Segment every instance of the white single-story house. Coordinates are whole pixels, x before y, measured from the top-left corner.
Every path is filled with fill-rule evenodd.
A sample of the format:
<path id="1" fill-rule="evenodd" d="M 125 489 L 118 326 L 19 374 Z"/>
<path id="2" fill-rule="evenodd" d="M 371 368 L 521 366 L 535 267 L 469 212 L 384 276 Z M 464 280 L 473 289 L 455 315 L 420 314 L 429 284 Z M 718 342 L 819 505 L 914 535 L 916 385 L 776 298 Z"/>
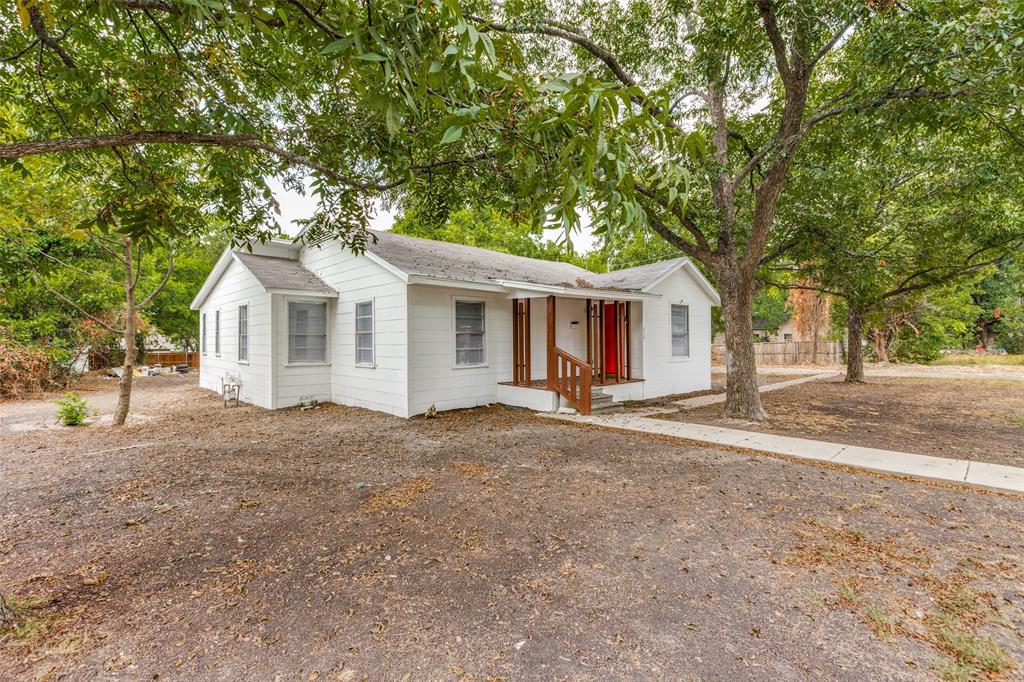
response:
<path id="1" fill-rule="evenodd" d="M 688 258 L 680 258 L 597 275 L 572 264 L 527 258 L 476 248 L 374 230 L 364 253 L 354 253 L 335 240 L 314 244 L 278 241 L 225 250 L 190 306 L 200 312 L 201 363 L 200 385 L 217 391 L 228 381 L 239 385 L 240 400 L 273 410 L 309 400 L 328 401 L 409 417 L 429 411 L 471 407 L 498 402 L 547 412 L 567 405 L 587 414 L 610 403 L 711 388 L 711 307 L 720 304 L 717 292 Z"/>

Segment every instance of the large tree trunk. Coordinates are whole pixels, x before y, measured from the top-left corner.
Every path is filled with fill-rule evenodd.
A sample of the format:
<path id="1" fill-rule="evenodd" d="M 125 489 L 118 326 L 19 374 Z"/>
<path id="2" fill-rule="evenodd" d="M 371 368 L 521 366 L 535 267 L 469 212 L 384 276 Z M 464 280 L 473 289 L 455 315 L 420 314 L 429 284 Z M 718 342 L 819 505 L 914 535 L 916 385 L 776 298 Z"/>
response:
<path id="1" fill-rule="evenodd" d="M 871 339 L 873 342 L 873 350 L 875 357 L 878 362 L 889 362 L 888 350 L 889 346 L 890 336 L 888 329 L 878 328 L 873 328 L 871 335 Z"/>
<path id="2" fill-rule="evenodd" d="M 741 285 L 737 276 L 723 273 L 718 276 L 721 289 L 723 318 L 725 325 L 726 349 L 725 355 L 727 376 L 726 401 L 724 413 L 727 417 L 751 420 L 760 420 L 768 417 L 761 403 L 758 384 L 752 325 L 753 289 Z"/>
<path id="3" fill-rule="evenodd" d="M 134 296 L 135 279 L 133 274 L 132 259 L 132 244 L 130 239 L 125 239 L 125 245 L 126 265 L 125 270 L 125 280 L 124 337 L 125 351 L 122 375 L 120 379 L 118 400 L 113 419 L 113 426 L 123 426 L 129 412 L 133 375 L 137 352 L 135 336 L 136 328 L 135 320 L 136 310 Z"/>
<path id="4" fill-rule="evenodd" d="M 845 382 L 858 383 L 864 382 L 864 375 L 862 336 L 862 330 L 864 322 L 864 312 L 857 308 L 852 303 L 848 306 L 847 325 L 847 366 Z"/>

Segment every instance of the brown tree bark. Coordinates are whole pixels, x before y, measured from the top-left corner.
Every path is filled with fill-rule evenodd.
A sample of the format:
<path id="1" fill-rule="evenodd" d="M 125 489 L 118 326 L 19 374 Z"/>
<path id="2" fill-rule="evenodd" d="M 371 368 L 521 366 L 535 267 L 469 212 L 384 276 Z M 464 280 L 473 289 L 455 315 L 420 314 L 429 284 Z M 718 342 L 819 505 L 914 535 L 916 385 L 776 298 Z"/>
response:
<path id="1" fill-rule="evenodd" d="M 851 303 L 848 307 L 847 324 L 847 365 L 845 381 L 849 383 L 863 383 L 865 379 L 863 362 L 862 331 L 864 320 L 864 313 Z"/>
<path id="2" fill-rule="evenodd" d="M 124 242 L 125 256 L 125 278 L 124 337 L 125 351 L 122 375 L 120 379 L 118 401 L 113 418 L 113 426 L 123 426 L 125 422 L 129 411 L 134 367 L 137 354 L 137 348 L 135 340 L 136 324 L 135 320 L 136 312 L 136 307 L 134 298 L 136 279 L 134 272 L 132 242 L 131 238 L 126 238 Z"/>
<path id="3" fill-rule="evenodd" d="M 725 324 L 726 350 L 725 356 L 727 376 L 725 416 L 733 418 L 760 420 L 768 416 L 761 403 L 758 384 L 752 325 L 753 291 L 751 287 L 745 287 L 724 273 L 717 276 L 721 290 L 723 317 Z"/>

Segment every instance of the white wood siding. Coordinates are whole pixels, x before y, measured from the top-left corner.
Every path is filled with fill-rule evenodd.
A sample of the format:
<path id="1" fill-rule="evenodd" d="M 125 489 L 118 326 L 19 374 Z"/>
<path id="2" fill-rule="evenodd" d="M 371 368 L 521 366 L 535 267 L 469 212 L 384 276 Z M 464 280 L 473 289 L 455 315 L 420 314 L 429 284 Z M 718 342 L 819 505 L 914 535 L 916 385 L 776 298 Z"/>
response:
<path id="1" fill-rule="evenodd" d="M 304 248 L 300 256 L 300 262 L 338 292 L 339 296 L 330 308 L 328 316 L 330 364 L 323 376 L 314 379 L 317 391 L 329 393 L 328 400 L 341 404 L 381 411 L 404 417 L 410 416 L 408 401 L 407 316 L 407 285 L 394 274 L 363 255 L 356 255 L 334 241 L 319 247 L 313 246 Z M 374 367 L 358 366 L 355 360 L 355 303 L 372 299 L 374 306 Z M 283 398 L 292 399 L 297 388 L 292 388 Z M 285 344 L 283 358 L 287 357 Z"/>
<path id="2" fill-rule="evenodd" d="M 661 295 L 660 299 L 643 301 L 643 357 L 644 397 L 650 398 L 677 393 L 710 389 L 711 375 L 711 303 L 696 281 L 685 271 L 679 270 L 660 283 L 652 292 Z M 689 306 L 690 357 L 686 358 L 672 358 L 671 353 L 671 304 L 684 304 Z"/>
<path id="3" fill-rule="evenodd" d="M 307 400 L 332 402 L 331 371 L 332 367 L 331 356 L 333 338 L 332 325 L 336 302 L 331 299 L 273 294 L 274 317 L 273 322 L 274 352 L 275 356 L 273 384 L 275 409 L 293 406 Z M 326 360 L 321 363 L 289 363 L 288 352 L 288 301 L 322 302 L 327 304 L 326 311 L 327 339 Z"/>
<path id="4" fill-rule="evenodd" d="M 270 347 L 270 306 L 269 297 L 256 279 L 237 261 L 232 260 L 200 309 L 200 326 L 203 313 L 207 316 L 206 352 L 202 352 L 200 363 L 200 386 L 217 391 L 221 388 L 221 378 L 229 374 L 241 379 L 240 400 L 265 408 L 273 408 L 270 386 L 271 368 Z M 239 305 L 248 305 L 249 359 L 247 364 L 238 362 L 238 309 Z M 215 316 L 219 309 L 221 324 L 221 352 L 219 356 L 215 353 Z"/>
<path id="5" fill-rule="evenodd" d="M 441 410 L 471 407 L 496 402 L 497 383 L 512 379 L 512 304 L 507 295 L 428 285 L 409 285 L 409 415 L 424 413 L 432 404 Z M 485 302 L 485 330 L 486 364 L 479 367 L 455 367 L 454 303 L 454 299 Z"/>

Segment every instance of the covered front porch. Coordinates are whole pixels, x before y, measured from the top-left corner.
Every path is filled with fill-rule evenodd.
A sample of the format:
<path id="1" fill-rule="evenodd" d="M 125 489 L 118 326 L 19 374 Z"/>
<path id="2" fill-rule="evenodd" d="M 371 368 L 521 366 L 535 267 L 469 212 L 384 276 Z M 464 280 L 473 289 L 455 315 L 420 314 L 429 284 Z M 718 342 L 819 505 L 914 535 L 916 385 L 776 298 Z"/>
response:
<path id="1" fill-rule="evenodd" d="M 601 291 L 593 293 L 608 297 L 577 295 L 537 295 L 533 292 L 517 291 L 512 300 L 512 333 L 513 373 L 511 381 L 504 382 L 503 401 L 543 410 L 557 409 L 561 399 L 582 414 L 611 405 L 613 398 L 623 400 L 633 394 L 626 385 L 642 382 L 642 296 Z"/>

